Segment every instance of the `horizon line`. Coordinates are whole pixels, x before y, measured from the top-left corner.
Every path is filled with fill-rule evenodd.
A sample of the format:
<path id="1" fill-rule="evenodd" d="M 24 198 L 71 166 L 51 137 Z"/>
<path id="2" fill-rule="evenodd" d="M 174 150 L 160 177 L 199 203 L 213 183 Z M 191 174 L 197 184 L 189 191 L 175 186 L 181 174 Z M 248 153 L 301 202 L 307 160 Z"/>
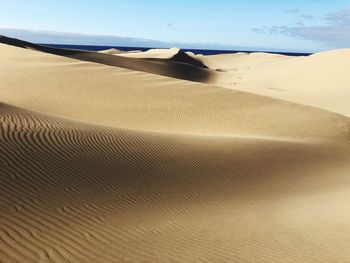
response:
<path id="1" fill-rule="evenodd" d="M 128 37 L 112 35 L 104 35 L 80 33 L 29 29 L 5 27 L 0 27 L 0 34 L 1 34 L 35 43 L 70 45 L 89 45 L 100 46 L 139 47 L 152 48 L 156 47 L 163 48 L 169 48 L 173 46 L 185 49 L 214 50 L 240 51 L 244 52 L 255 51 L 253 52 L 302 53 L 309 53 L 309 54 L 326 50 L 304 50 L 283 48 L 261 47 L 222 44 L 216 43 L 187 43 L 175 41 L 168 41 L 149 39 L 134 37 Z"/>

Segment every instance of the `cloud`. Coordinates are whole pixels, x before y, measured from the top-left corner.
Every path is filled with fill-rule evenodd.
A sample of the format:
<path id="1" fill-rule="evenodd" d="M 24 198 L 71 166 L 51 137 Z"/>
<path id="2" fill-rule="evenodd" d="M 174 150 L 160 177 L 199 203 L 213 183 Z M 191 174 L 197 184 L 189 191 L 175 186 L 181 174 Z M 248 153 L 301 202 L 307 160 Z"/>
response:
<path id="1" fill-rule="evenodd" d="M 322 42 L 326 44 L 331 47 L 335 48 L 350 47 L 350 9 L 345 9 L 337 12 L 332 13 L 328 14 L 324 17 L 325 25 L 311 25 L 313 26 L 299 24 L 295 26 L 266 26 L 259 28 L 253 28 L 253 31 L 257 33 L 274 34 L 286 35 L 300 39 Z"/>
<path id="2" fill-rule="evenodd" d="M 287 13 L 298 13 L 299 11 L 299 9 L 295 9 L 297 8 L 293 9 L 288 9 L 284 11 Z"/>
<path id="3" fill-rule="evenodd" d="M 133 47 L 166 48 L 175 47 L 193 49 L 210 49 L 233 50 L 273 50 L 277 51 L 277 50 L 264 47 L 253 47 L 230 45 L 225 45 L 214 43 L 186 43 L 171 41 L 161 41 L 149 39 L 127 37 L 81 34 L 50 31 L 31 30 L 7 28 L 0 28 L 0 35 L 16 38 L 35 43 L 56 44 L 86 45 L 107 46 L 116 46 L 123 47 L 121 46 Z"/>
<path id="4" fill-rule="evenodd" d="M 160 41 L 151 40 L 147 39 L 135 38 L 121 37 L 115 36 L 93 35 L 82 34 L 72 33 L 67 33 L 51 31 L 30 30 L 22 29 L 4 28 L 0 28 L 0 34 L 5 35 L 11 37 L 17 38 L 36 43 L 59 44 L 75 44 L 79 45 L 83 44 L 92 45 L 112 45 L 117 43 L 121 46 L 126 45 L 164 45 L 164 43 Z"/>
<path id="5" fill-rule="evenodd" d="M 306 19 L 313 19 L 314 17 L 312 15 L 304 14 L 300 16 L 301 18 Z"/>
<path id="6" fill-rule="evenodd" d="M 349 25 L 350 23 L 350 9 L 344 9 L 346 10 L 342 10 L 326 15 L 326 20 L 328 20 L 330 24 L 345 24 Z"/>

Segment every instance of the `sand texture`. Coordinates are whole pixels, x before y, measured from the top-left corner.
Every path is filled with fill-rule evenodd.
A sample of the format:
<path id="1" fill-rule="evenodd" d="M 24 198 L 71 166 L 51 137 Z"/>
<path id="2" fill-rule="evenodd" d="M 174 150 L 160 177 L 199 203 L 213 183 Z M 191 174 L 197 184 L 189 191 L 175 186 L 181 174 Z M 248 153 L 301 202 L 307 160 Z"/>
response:
<path id="1" fill-rule="evenodd" d="M 263 262 L 350 262 L 350 118 L 350 97 L 349 50 L 339 50 L 316 54 L 309 57 L 291 57 L 261 53 L 202 56 L 184 52 L 178 49 L 124 52 L 115 49 L 99 52 L 64 50 L 43 47 L 1 36 L 0 56 L 0 262 Z"/>

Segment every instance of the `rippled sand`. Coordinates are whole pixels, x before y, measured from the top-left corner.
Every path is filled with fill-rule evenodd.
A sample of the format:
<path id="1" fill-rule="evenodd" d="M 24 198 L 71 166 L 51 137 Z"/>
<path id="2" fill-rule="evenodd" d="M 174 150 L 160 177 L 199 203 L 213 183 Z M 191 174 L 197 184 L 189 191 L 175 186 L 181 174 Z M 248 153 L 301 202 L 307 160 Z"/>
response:
<path id="1" fill-rule="evenodd" d="M 301 58 L 294 58 L 264 54 L 204 56 L 197 56 L 175 49 L 138 53 L 64 51 L 48 49 L 1 37 L 0 59 L 0 262 L 350 262 L 350 176 L 350 107 L 345 104 L 347 76 L 339 77 L 343 69 L 335 72 L 333 65 L 350 54 L 343 50 Z M 328 67 L 329 71 L 316 80 L 310 72 L 319 72 Z M 248 67 L 257 73 L 239 71 Z M 317 92 L 317 81 L 324 83 Z M 338 83 L 331 87 L 326 83 Z"/>

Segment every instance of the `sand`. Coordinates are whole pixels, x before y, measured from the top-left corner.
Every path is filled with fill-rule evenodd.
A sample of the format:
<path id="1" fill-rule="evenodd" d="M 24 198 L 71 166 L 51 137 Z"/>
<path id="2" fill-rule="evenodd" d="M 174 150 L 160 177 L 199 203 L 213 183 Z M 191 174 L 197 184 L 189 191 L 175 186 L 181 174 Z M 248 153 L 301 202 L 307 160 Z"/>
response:
<path id="1" fill-rule="evenodd" d="M 318 53 L 305 57 L 294 57 L 261 53 L 206 56 L 202 58 L 203 62 L 212 68 L 220 69 L 219 75 L 214 84 L 230 88 L 245 91 L 316 107 L 345 115 L 350 117 L 350 109 L 349 105 L 350 91 L 349 85 L 350 81 L 350 74 L 347 73 L 350 66 L 350 49 L 341 49 Z"/>
<path id="2" fill-rule="evenodd" d="M 201 56 L 186 53 L 176 49 L 130 54 L 113 52 L 65 52 L 58 54 L 58 50 L 40 50 L 36 45 L 27 49 L 12 45 L 11 39 L 1 39 L 8 44 L 0 44 L 0 189 L 0 262 L 346 262 L 350 260 L 350 179 L 348 175 L 350 171 L 350 108 L 345 105 L 347 77 L 343 68 L 336 71 L 334 65 L 346 65 L 348 53 L 342 50 L 296 58 L 268 54 Z M 266 87 L 271 87 L 285 89 L 284 96 Z M 324 100 L 331 92 L 338 103 Z M 310 72 L 324 72 L 318 78 Z M 338 84 L 329 87 L 326 81 Z M 255 74 L 244 70 L 248 66 Z M 196 72 L 204 75 L 199 79 Z M 241 84 L 230 84 L 231 80 Z"/>

